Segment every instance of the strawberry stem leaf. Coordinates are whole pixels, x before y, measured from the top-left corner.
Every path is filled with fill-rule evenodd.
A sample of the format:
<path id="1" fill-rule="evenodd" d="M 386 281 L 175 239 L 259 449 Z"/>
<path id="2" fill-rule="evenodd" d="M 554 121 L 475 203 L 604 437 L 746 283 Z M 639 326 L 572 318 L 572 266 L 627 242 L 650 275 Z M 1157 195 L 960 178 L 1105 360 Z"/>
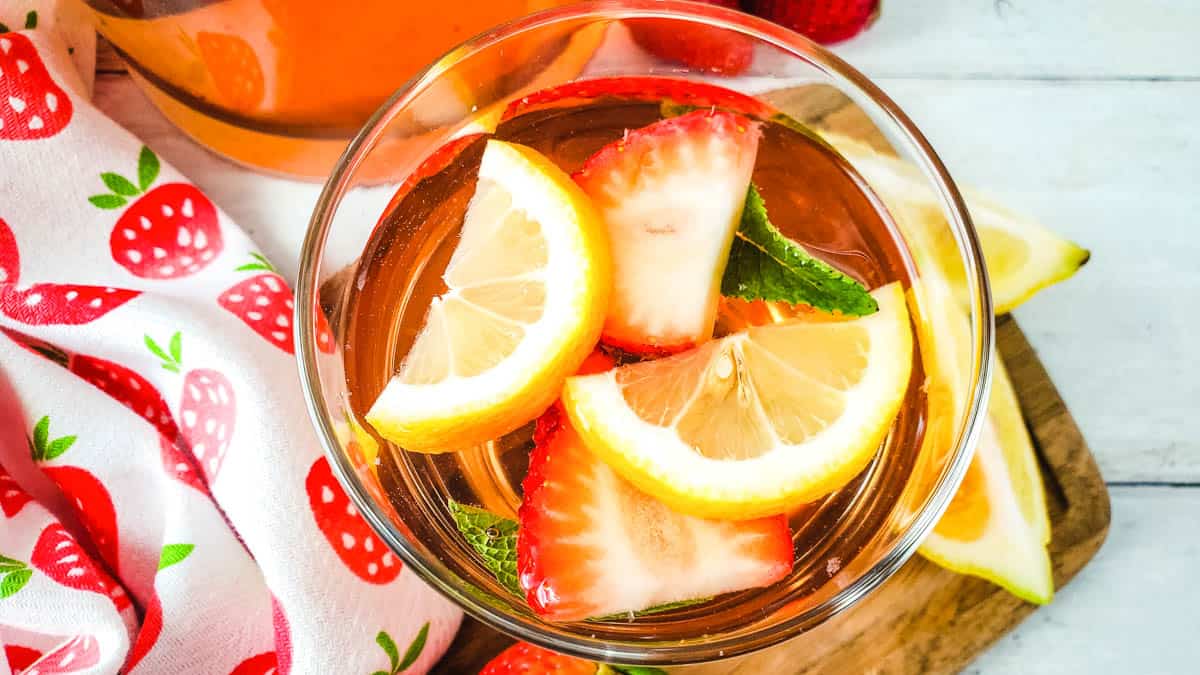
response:
<path id="1" fill-rule="evenodd" d="M 6 573 L 12 571 L 26 568 L 28 566 L 23 562 L 0 554 L 0 574 Z"/>
<path id="2" fill-rule="evenodd" d="M 44 449 L 42 459 L 45 460 L 51 460 L 56 458 L 64 453 L 74 444 L 77 439 L 76 435 L 71 435 L 58 438 L 50 442 L 48 446 Z"/>
<path id="3" fill-rule="evenodd" d="M 113 194 L 101 194 L 88 197 L 88 201 L 98 208 L 109 210 L 119 208 L 126 204 L 126 200 L 121 196 Z"/>
<path id="4" fill-rule="evenodd" d="M 394 641 L 386 631 L 380 631 L 376 636 L 375 641 L 388 656 L 392 673 L 395 673 L 399 662 L 399 654 L 398 649 Z"/>
<path id="5" fill-rule="evenodd" d="M 34 428 L 33 433 L 34 460 L 39 460 L 44 459 L 46 448 L 48 441 L 50 419 L 47 415 L 39 419 Z"/>
<path id="6" fill-rule="evenodd" d="M 398 666 L 393 668 L 393 673 L 401 672 L 409 668 L 419 657 L 425 645 L 430 627 L 430 623 L 426 622 L 422 627 L 406 651 L 403 659 Z"/>
<path id="7" fill-rule="evenodd" d="M 145 345 L 155 356 L 159 358 L 161 367 L 170 372 L 176 373 L 180 373 L 180 360 L 169 355 L 148 335 L 144 335 L 144 341 Z M 178 332 L 172 336 L 171 343 L 174 343 L 179 336 Z"/>
<path id="8" fill-rule="evenodd" d="M 275 268 L 265 256 L 255 252 L 250 252 L 250 256 L 254 258 L 255 262 L 246 263 L 236 268 L 235 271 L 261 271 L 276 272 Z"/>
<path id="9" fill-rule="evenodd" d="M 160 171 L 160 164 L 158 158 L 147 146 L 143 146 L 139 154 L 138 167 L 138 178 L 140 187 L 142 191 L 147 190 L 157 177 Z"/>
<path id="10" fill-rule="evenodd" d="M 140 194 L 141 190 L 127 179 L 120 175 L 112 172 L 104 172 L 100 174 L 103 183 L 114 193 L 123 196 L 136 196 Z"/>
<path id="11" fill-rule="evenodd" d="M 31 30 L 36 28 L 38 24 L 38 15 L 36 10 L 31 10 L 26 14 L 24 28 L 27 30 Z"/>
<path id="12" fill-rule="evenodd" d="M 170 354 L 173 360 L 178 364 L 182 364 L 181 343 L 181 333 L 177 331 L 172 336 L 169 343 Z"/>
<path id="13" fill-rule="evenodd" d="M 22 569 L 7 573 L 0 582 L 0 599 L 4 599 L 10 597 L 20 591 L 26 584 L 32 576 L 32 570 L 28 569 Z"/>
<path id="14" fill-rule="evenodd" d="M 168 544 L 163 547 L 157 569 L 162 570 L 178 563 L 187 558 L 195 548 L 195 544 Z"/>

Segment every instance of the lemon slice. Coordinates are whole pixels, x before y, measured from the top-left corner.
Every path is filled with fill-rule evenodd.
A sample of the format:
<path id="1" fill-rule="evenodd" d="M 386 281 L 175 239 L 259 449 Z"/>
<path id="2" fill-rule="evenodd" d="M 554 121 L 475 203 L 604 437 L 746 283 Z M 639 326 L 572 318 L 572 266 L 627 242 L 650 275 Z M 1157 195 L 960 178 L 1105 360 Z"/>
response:
<path id="1" fill-rule="evenodd" d="M 896 282 L 873 291 L 880 311 L 864 318 L 831 322 L 800 321 L 750 328 L 672 357 L 625 366 L 605 373 L 568 378 L 563 394 L 565 408 L 588 448 L 637 487 L 683 513 L 708 518 L 745 519 L 780 513 L 839 488 L 864 468 L 888 432 L 906 392 L 912 364 L 912 333 L 901 285 Z"/>
<path id="2" fill-rule="evenodd" d="M 477 189 L 467 210 L 460 240 L 442 277 L 448 290 L 432 302 L 423 326 L 401 366 L 367 414 L 367 421 L 383 436 L 412 451 L 441 452 L 483 442 L 512 431 L 540 414 L 557 396 L 565 378 L 574 373 L 598 340 L 611 290 L 611 260 L 604 226 L 589 201 L 569 177 L 542 155 L 526 147 L 494 140 L 487 143 L 480 167 Z"/>
<path id="3" fill-rule="evenodd" d="M 1091 256 L 1088 251 L 1054 233 L 1030 219 L 1013 213 L 975 191 L 963 188 L 962 192 L 981 242 L 990 280 L 996 314 L 1003 314 L 1023 303 L 1039 290 L 1072 276 Z M 965 293 L 962 270 L 955 242 L 945 223 L 940 208 L 919 169 L 894 157 L 885 155 L 862 143 L 836 134 L 822 133 L 823 137 L 849 160 L 884 201 L 907 237 L 924 242 L 909 241 L 914 249 L 925 248 L 933 258 L 925 261 L 917 260 L 923 273 L 927 273 L 934 264 L 960 294 Z"/>
<path id="4" fill-rule="evenodd" d="M 974 457 L 959 489 L 947 510 L 919 550 L 924 557 L 947 569 L 988 579 L 1027 601 L 1043 605 L 1053 598 L 1053 579 L 1050 559 L 1046 548 L 1051 534 L 1044 492 L 1036 458 L 1021 416 L 1012 386 L 1001 362 L 997 359 L 988 413 Z"/>

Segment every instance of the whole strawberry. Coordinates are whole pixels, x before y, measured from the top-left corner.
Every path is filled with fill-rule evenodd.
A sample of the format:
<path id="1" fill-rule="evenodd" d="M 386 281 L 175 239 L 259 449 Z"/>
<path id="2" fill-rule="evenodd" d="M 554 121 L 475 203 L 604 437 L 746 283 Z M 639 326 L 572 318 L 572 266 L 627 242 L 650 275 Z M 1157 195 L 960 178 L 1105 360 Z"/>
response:
<path id="1" fill-rule="evenodd" d="M 597 664 L 582 659 L 561 655 L 525 642 L 518 642 L 505 650 L 493 659 L 481 670 L 479 675 L 594 675 L 599 672 Z"/>
<path id="2" fill-rule="evenodd" d="M 872 23 L 879 14 L 880 0 L 748 0 L 744 3 L 747 11 L 795 31 L 819 43 L 830 44 L 846 40 L 856 35 Z"/>
<path id="3" fill-rule="evenodd" d="M 0 33 L 0 140 L 35 140 L 54 136 L 67 126 L 72 117 L 73 107 L 70 98 L 51 78 L 36 49 L 27 36 L 16 33 Z"/>
<path id="4" fill-rule="evenodd" d="M 747 69 L 753 60 L 753 43 L 745 36 L 722 29 L 696 23 L 683 23 L 658 19 L 639 19 L 628 24 L 631 35 L 639 45 L 659 58 L 681 64 L 690 68 L 728 76 L 738 75 Z M 739 0 L 700 0 L 707 4 L 739 10 Z"/>
<path id="5" fill-rule="evenodd" d="M 215 207 L 209 199 L 193 185 L 185 183 L 166 183 L 150 189 L 160 170 L 159 160 L 149 148 L 143 147 L 139 156 L 137 184 L 118 174 L 109 172 L 101 174 L 102 180 L 111 193 L 92 195 L 88 200 L 97 207 L 104 209 L 119 209 L 135 198 L 120 216 L 110 235 L 110 250 L 113 260 L 136 276 L 151 279 L 174 279 L 194 274 L 210 264 L 223 249 L 223 239 Z"/>

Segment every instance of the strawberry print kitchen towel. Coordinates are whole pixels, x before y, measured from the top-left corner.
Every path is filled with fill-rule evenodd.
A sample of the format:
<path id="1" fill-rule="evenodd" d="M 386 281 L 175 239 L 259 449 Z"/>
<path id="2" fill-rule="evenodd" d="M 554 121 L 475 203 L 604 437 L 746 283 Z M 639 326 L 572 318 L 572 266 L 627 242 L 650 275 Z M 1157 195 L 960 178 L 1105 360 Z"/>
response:
<path id="1" fill-rule="evenodd" d="M 28 673 L 388 674 L 426 672 L 444 651 L 461 619 L 458 610 L 425 586 L 372 534 L 336 482 L 307 422 L 292 352 L 292 292 L 255 247 L 201 191 L 90 105 L 66 49 L 55 34 L 38 28 L 0 33 L 0 648 L 0 672 Z"/>

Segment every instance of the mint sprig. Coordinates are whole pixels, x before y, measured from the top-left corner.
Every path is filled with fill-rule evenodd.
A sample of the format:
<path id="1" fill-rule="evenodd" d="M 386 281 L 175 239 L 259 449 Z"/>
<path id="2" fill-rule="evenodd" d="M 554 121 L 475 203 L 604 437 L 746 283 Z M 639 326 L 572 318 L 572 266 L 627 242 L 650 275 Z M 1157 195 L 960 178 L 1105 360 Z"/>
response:
<path id="1" fill-rule="evenodd" d="M 878 304 L 863 285 L 808 253 L 803 247 L 786 237 L 771 223 L 763 199 L 756 186 L 752 184 L 749 189 L 740 225 L 733 242 L 721 287 L 723 295 L 751 301 L 758 300 L 776 301 L 809 305 L 820 310 L 854 316 L 868 315 L 878 310 Z"/>
<path id="2" fill-rule="evenodd" d="M 515 595 L 523 598 L 525 594 L 518 583 L 517 566 L 517 522 L 478 508 L 449 500 L 448 507 L 458 529 L 470 545 L 483 560 L 484 566 L 490 571 L 500 584 Z"/>

